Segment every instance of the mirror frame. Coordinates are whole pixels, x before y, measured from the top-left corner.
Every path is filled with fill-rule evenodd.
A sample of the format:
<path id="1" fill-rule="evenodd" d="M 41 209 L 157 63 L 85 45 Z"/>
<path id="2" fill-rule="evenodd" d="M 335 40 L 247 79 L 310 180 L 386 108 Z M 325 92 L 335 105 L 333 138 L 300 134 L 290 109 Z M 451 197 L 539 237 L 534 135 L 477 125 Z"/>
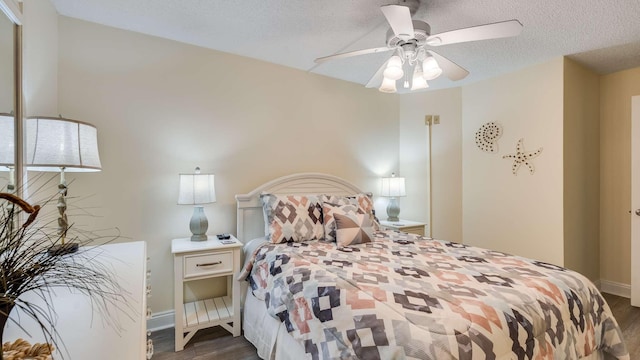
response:
<path id="1" fill-rule="evenodd" d="M 22 139 L 23 133 L 24 103 L 23 105 L 22 72 L 22 32 L 23 16 L 20 4 L 13 0 L 0 0 L 0 12 L 4 13 L 14 24 L 14 113 L 15 115 L 14 120 L 15 124 L 14 129 L 15 159 L 14 157 L 15 173 L 16 195 L 22 197 L 23 193 L 22 178 L 23 180 L 23 168 L 22 164 L 23 154 L 23 144 Z"/>

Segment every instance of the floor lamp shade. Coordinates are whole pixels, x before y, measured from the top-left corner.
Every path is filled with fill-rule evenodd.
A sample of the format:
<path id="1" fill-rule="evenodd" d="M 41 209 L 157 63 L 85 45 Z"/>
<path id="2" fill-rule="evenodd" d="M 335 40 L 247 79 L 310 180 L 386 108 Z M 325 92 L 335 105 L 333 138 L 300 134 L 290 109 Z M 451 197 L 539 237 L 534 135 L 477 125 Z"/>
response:
<path id="1" fill-rule="evenodd" d="M 15 133 L 15 122 L 13 114 L 0 113 L 0 167 L 13 166 L 15 161 L 15 143 L 14 139 Z M 6 168 L 0 168 L 0 171 L 5 170 L 6 172 Z"/>
<path id="2" fill-rule="evenodd" d="M 395 173 L 390 177 L 382 179 L 382 186 L 380 195 L 386 197 L 390 197 L 389 203 L 387 209 L 388 221 L 399 221 L 400 208 L 396 197 L 401 197 L 406 196 L 405 182 L 405 178 L 401 177 L 395 177 Z"/>
<path id="3" fill-rule="evenodd" d="M 52 255 L 62 255 L 75 252 L 78 248 L 78 243 L 65 243 L 65 239 L 69 226 L 66 213 L 67 205 L 66 199 L 68 189 L 64 174 L 68 172 L 94 172 L 102 170 L 98 149 L 97 130 L 95 126 L 80 121 L 62 118 L 35 116 L 26 119 L 25 128 L 26 147 L 25 164 L 28 171 L 60 172 L 60 182 L 58 186 L 59 199 L 56 206 L 59 212 L 58 223 L 58 232 L 62 242 L 53 246 L 47 251 Z"/>
<path id="4" fill-rule="evenodd" d="M 190 229 L 192 233 L 191 241 L 207 241 L 208 220 L 201 205 L 216 202 L 215 185 L 215 179 L 213 174 L 201 174 L 199 168 L 196 167 L 195 174 L 180 174 L 179 181 L 179 189 L 178 204 L 190 205 L 194 205 L 194 212 L 190 221 Z"/>
<path id="5" fill-rule="evenodd" d="M 25 164 L 30 171 L 59 171 L 61 167 L 68 172 L 89 172 L 101 170 L 101 164 L 98 150 L 97 133 L 96 127 L 90 124 L 75 120 L 62 118 L 44 117 L 27 117 L 26 124 L 26 151 Z"/>

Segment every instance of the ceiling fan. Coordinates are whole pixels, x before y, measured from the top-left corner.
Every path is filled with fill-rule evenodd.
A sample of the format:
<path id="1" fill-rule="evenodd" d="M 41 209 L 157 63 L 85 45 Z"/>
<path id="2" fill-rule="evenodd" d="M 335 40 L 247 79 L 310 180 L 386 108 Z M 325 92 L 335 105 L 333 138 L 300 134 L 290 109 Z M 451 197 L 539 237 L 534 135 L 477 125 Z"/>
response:
<path id="1" fill-rule="evenodd" d="M 523 26 L 518 20 L 512 20 L 454 30 L 431 35 L 429 23 L 419 20 L 412 20 L 409 7 L 400 5 L 385 5 L 380 7 L 390 27 L 386 37 L 386 46 L 348 52 L 317 58 L 315 62 L 320 63 L 330 60 L 375 53 L 393 51 L 394 53 L 378 70 L 366 85 L 367 88 L 379 86 L 381 92 L 395 93 L 397 91 L 396 82 L 401 80 L 404 89 L 417 90 L 428 88 L 427 81 L 432 80 L 443 74 L 453 81 L 461 80 L 470 73 L 460 66 L 429 48 L 451 44 L 516 36 L 520 34 Z"/>

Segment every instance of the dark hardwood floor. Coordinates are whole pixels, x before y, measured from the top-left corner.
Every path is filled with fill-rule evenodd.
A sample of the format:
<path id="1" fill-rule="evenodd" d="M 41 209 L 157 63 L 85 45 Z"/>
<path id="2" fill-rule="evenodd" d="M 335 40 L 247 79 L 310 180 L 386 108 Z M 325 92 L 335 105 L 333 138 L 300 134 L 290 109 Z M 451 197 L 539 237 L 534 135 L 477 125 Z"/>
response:
<path id="1" fill-rule="evenodd" d="M 216 359 L 245 360 L 249 360 L 260 359 L 257 354 L 255 347 L 242 336 L 234 338 L 231 334 L 219 326 L 198 331 L 194 337 L 186 345 L 184 350 L 179 352 L 174 352 L 174 328 L 165 329 L 152 333 L 151 337 L 154 344 L 154 351 L 153 360 L 212 360 Z"/>
<path id="2" fill-rule="evenodd" d="M 216 359 L 245 360 L 259 359 L 255 349 L 243 336 L 234 338 L 225 330 L 220 327 L 216 327 L 199 331 L 181 352 L 174 352 L 174 328 L 162 330 L 152 333 L 155 351 L 153 360 L 212 360 Z M 608 294 L 603 294 L 612 310 L 623 332 L 624 338 L 630 353 L 630 359 L 640 359 L 640 308 L 631 307 L 629 299 Z"/>
<path id="3" fill-rule="evenodd" d="M 630 359 L 640 359 L 640 308 L 630 306 L 630 299 L 604 293 L 603 292 L 604 297 L 609 305 L 619 325 L 623 332 L 624 339 L 630 354 Z"/>

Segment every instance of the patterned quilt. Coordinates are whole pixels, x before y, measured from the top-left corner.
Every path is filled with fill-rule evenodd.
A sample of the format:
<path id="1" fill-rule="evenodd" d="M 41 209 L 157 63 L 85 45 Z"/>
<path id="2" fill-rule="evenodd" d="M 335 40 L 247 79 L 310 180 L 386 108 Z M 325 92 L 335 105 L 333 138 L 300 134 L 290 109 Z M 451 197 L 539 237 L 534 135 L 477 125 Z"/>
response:
<path id="1" fill-rule="evenodd" d="M 338 250 L 335 243 L 320 241 L 279 244 L 264 244 L 256 251 L 241 275 L 247 278 L 255 296 L 264 301 L 270 315 L 284 323 L 289 333 L 299 342 L 311 359 L 580 359 L 601 350 L 618 359 L 629 359 L 621 332 L 608 306 L 594 285 L 580 274 L 551 264 L 451 242 L 433 240 L 409 234 L 390 231 L 376 232 L 376 241 Z"/>

